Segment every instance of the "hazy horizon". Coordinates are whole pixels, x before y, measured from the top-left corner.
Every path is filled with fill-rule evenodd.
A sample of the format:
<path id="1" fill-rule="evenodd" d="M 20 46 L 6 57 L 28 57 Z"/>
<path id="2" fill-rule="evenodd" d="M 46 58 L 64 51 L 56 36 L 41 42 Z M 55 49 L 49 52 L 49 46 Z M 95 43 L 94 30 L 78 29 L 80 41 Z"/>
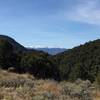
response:
<path id="1" fill-rule="evenodd" d="M 67 48 L 72 48 L 79 45 L 89 41 L 91 40 L 95 40 L 100 38 L 100 6 L 99 8 L 100 1 L 98 0 L 83 0 L 85 1 L 79 0 L 32 0 L 2 0 L 4 1 L 0 1 L 0 34 L 9 36 L 13 38 L 18 42 L 26 47 L 54 47 Z"/>

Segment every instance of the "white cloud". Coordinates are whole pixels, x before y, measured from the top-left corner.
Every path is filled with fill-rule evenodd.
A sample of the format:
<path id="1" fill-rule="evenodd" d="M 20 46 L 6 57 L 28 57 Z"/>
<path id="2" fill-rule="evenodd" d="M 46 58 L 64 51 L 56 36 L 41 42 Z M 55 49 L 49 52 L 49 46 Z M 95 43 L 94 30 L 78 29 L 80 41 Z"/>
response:
<path id="1" fill-rule="evenodd" d="M 73 8 L 71 11 L 67 12 L 68 13 L 64 15 L 68 18 L 67 19 L 74 21 L 85 22 L 83 23 L 93 24 L 100 25 L 100 8 L 97 7 L 98 3 L 99 3 L 98 0 L 88 0 L 84 2 L 82 2 L 74 7 Z"/>

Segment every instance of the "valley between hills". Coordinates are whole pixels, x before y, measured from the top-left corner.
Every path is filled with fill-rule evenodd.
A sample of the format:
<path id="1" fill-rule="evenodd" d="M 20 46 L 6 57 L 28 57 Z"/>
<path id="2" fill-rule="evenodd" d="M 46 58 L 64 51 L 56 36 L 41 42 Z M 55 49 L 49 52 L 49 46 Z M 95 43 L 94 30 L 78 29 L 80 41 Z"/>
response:
<path id="1" fill-rule="evenodd" d="M 23 46 L 10 37 L 8 36 L 0 35 L 0 100 L 100 100 L 100 39 L 94 40 L 95 41 L 90 41 L 82 45 L 66 50 L 55 55 L 51 55 L 41 50 L 37 50 L 33 48 L 31 50 Z"/>

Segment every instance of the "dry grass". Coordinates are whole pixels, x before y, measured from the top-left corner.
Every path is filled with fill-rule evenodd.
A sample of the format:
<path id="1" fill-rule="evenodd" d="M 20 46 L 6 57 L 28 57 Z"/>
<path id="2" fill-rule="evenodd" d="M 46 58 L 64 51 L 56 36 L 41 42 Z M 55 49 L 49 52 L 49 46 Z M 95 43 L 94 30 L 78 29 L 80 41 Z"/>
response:
<path id="1" fill-rule="evenodd" d="M 100 90 L 94 90 L 92 91 L 93 99 L 94 100 L 100 100 Z"/>
<path id="2" fill-rule="evenodd" d="M 57 82 L 50 80 L 52 81 L 48 80 L 43 80 L 45 81 L 41 82 L 41 84 L 37 86 L 37 95 L 39 93 L 48 92 L 52 93 L 56 96 L 62 95 L 61 94 L 61 89 L 62 89 L 60 85 L 58 84 L 57 83 Z M 38 91 L 39 91 L 39 92 L 38 93 Z"/>
<path id="3" fill-rule="evenodd" d="M 0 69 L 0 77 L 1 81 L 3 78 L 3 80 L 10 79 L 35 79 L 32 75 L 28 74 L 17 74 L 12 72 L 8 72 Z"/>
<path id="4" fill-rule="evenodd" d="M 0 100 L 100 100 L 100 92 L 99 90 L 94 88 L 95 89 L 90 90 L 91 84 L 87 81 L 78 81 L 75 83 L 66 82 L 61 82 L 59 83 L 53 80 L 41 80 L 43 79 L 37 80 L 32 76 L 28 74 L 21 74 L 21 75 L 5 71 L 1 70 L 0 71 L 0 82 L 3 83 L 3 86 L 0 87 Z M 24 85 L 23 83 L 24 81 Z M 8 87 L 9 86 L 11 87 Z"/>

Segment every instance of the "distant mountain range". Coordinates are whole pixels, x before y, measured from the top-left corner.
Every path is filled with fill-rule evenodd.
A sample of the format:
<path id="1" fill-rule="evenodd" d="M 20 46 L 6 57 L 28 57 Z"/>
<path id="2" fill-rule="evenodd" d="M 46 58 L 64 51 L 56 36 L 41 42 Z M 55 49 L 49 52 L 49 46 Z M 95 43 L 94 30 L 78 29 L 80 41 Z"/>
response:
<path id="1" fill-rule="evenodd" d="M 35 48 L 36 50 L 43 51 L 49 54 L 54 55 L 55 55 L 62 52 L 66 51 L 68 49 L 62 48 Z"/>

